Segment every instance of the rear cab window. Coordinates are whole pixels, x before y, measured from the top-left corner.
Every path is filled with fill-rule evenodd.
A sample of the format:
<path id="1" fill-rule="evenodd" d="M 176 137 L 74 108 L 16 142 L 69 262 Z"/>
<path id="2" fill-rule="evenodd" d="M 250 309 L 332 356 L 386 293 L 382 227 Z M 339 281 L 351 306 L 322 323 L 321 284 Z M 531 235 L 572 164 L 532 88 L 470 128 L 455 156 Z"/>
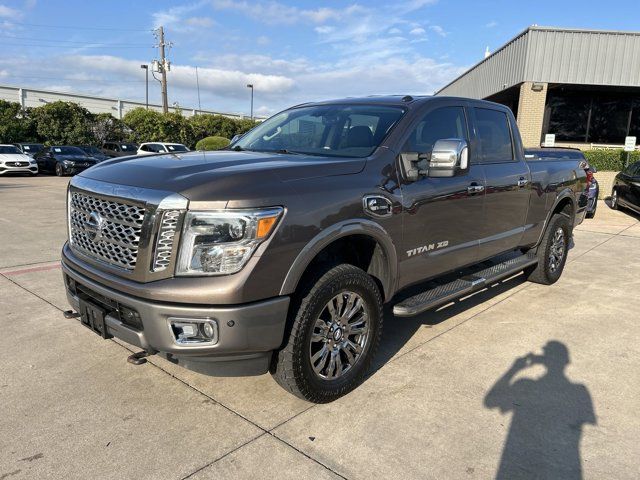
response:
<path id="1" fill-rule="evenodd" d="M 476 132 L 480 149 L 480 158 L 482 163 L 502 163 L 515 161 L 514 146 L 509 118 L 505 112 L 492 109 L 475 107 Z"/>

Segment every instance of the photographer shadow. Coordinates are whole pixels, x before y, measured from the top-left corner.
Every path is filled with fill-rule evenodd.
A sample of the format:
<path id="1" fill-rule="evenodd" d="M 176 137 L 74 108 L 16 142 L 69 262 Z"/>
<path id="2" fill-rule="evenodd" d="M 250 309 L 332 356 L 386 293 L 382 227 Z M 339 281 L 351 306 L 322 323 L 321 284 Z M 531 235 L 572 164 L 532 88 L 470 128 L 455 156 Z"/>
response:
<path id="1" fill-rule="evenodd" d="M 563 371 L 570 362 L 568 349 L 562 342 L 550 341 L 543 347 L 543 356 L 529 354 L 516 360 L 510 369 L 498 380 L 485 397 L 484 404 L 487 409 L 497 409 L 502 413 L 512 412 L 512 421 L 503 450 L 500 464 L 496 479 L 582 479 L 582 469 L 580 453 L 580 443 L 583 425 L 597 423 L 590 393 L 584 385 L 570 382 Z M 547 371 L 539 379 L 523 378 L 513 381 L 517 374 L 535 364 L 543 365 Z"/>

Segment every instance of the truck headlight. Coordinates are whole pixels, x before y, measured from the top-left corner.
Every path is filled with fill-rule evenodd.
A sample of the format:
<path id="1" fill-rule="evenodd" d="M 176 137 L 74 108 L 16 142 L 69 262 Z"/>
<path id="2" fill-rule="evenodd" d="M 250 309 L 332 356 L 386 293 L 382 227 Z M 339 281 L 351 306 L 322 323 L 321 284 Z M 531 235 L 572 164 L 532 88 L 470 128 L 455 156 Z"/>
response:
<path id="1" fill-rule="evenodd" d="M 242 269 L 259 244 L 268 238 L 273 231 L 283 212 L 281 206 L 272 208 L 255 210 L 191 211 L 186 214 L 176 270 L 176 275 L 218 275 L 235 273 Z"/>

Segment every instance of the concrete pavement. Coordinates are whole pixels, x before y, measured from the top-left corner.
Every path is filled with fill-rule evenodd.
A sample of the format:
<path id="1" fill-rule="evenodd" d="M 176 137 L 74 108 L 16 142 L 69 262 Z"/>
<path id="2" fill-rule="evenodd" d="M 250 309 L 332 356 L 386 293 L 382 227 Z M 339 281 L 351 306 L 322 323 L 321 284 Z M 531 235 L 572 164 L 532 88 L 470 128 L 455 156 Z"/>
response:
<path id="1" fill-rule="evenodd" d="M 640 221 L 635 215 L 612 211 L 601 201 L 596 217 L 577 228 L 563 278 L 551 287 L 530 284 L 516 277 L 432 312 L 408 319 L 393 318 L 387 308 L 382 346 L 371 375 L 362 387 L 330 405 L 312 405 L 288 395 L 267 376 L 247 378 L 213 378 L 186 371 L 158 358 L 136 368 L 125 361 L 132 348 L 120 342 L 103 340 L 60 313 L 67 307 L 57 261 L 65 235 L 65 179 L 43 176 L 0 178 L 0 330 L 0 479 L 43 478 L 385 478 L 492 478 L 506 472 L 510 478 L 533 478 L 550 466 L 574 473 L 579 466 L 585 478 L 635 479 L 640 468 L 637 445 L 640 440 L 640 387 L 637 381 L 640 364 L 640 255 Z M 519 359 L 532 352 L 531 364 Z"/>

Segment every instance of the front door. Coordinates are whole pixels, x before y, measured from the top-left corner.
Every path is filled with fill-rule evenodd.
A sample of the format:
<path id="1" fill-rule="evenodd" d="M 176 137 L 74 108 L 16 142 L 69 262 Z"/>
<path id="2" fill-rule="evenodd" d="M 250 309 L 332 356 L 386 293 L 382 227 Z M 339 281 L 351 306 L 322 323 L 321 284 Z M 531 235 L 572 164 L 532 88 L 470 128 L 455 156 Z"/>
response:
<path id="1" fill-rule="evenodd" d="M 458 138 L 466 140 L 470 147 L 469 155 L 470 167 L 459 175 L 446 178 L 421 177 L 416 181 L 402 184 L 403 222 L 403 233 L 402 248 L 399 254 L 400 288 L 477 261 L 478 251 L 478 223 L 483 216 L 484 178 L 482 166 L 475 163 L 475 150 L 470 140 L 464 104 L 452 101 L 441 103 L 425 112 L 412 128 L 402 151 L 411 152 L 430 153 L 436 140 Z"/>
<path id="2" fill-rule="evenodd" d="M 479 227 L 482 233 L 479 248 L 479 255 L 482 260 L 516 248 L 520 245 L 523 236 L 530 198 L 531 181 L 529 168 L 521 152 L 518 133 L 514 124 L 505 110 L 475 107 L 474 112 L 474 122 L 480 157 L 486 183 L 484 210 L 484 218 Z"/>

